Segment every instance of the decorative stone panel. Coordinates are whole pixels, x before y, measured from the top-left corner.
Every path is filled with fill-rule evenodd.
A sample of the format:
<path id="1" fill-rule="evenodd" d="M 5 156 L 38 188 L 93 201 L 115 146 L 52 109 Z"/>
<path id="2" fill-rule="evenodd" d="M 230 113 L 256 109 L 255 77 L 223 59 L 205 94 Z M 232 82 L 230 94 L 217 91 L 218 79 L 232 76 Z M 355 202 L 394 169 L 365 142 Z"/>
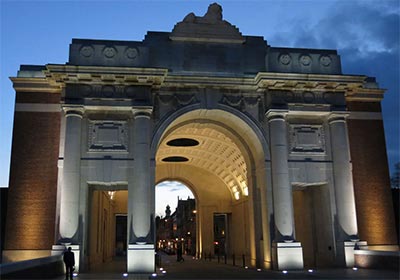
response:
<path id="1" fill-rule="evenodd" d="M 90 120 L 88 127 L 88 151 L 128 151 L 128 136 L 127 121 L 96 121 Z"/>
<path id="2" fill-rule="evenodd" d="M 294 124 L 289 125 L 290 153 L 325 153 L 325 134 L 324 129 L 322 125 L 312 125 Z"/>
<path id="3" fill-rule="evenodd" d="M 266 72 L 307 73 L 332 74 L 341 74 L 341 66 L 340 57 L 335 50 L 302 49 L 294 48 L 284 48 L 270 47 L 266 59 Z"/>
<path id="4" fill-rule="evenodd" d="M 142 42 L 124 41 L 96 40 L 78 39 L 73 39 L 70 48 L 70 52 L 69 63 L 73 65 L 109 66 L 118 66 L 139 67 L 148 64 L 149 50 L 148 46 L 143 46 Z"/>

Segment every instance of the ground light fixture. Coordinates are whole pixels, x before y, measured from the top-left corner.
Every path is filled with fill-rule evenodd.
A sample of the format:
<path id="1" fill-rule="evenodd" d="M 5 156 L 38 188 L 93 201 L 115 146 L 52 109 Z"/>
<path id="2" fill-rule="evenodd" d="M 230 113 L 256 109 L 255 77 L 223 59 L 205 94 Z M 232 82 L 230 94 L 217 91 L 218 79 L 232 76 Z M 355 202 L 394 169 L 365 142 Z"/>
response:
<path id="1" fill-rule="evenodd" d="M 351 268 L 355 271 L 357 271 L 359 269 L 356 267 Z"/>
<path id="2" fill-rule="evenodd" d="M 246 269 L 248 269 L 248 266 L 243 267 Z"/>
<path id="3" fill-rule="evenodd" d="M 77 277 L 78 275 L 78 273 L 73 273 L 73 277 Z"/>
<path id="4" fill-rule="evenodd" d="M 287 274 L 289 272 L 287 270 L 283 270 L 282 272 L 283 274 Z"/>
<path id="5" fill-rule="evenodd" d="M 128 273 L 123 273 L 123 277 L 128 277 Z"/>
<path id="6" fill-rule="evenodd" d="M 165 270 L 161 267 L 161 268 L 158 269 L 161 271 Z"/>
<path id="7" fill-rule="evenodd" d="M 152 273 L 151 276 L 153 277 L 157 277 L 157 273 Z"/>
<path id="8" fill-rule="evenodd" d="M 161 272 L 164 274 L 168 273 L 164 270 Z"/>
<path id="9" fill-rule="evenodd" d="M 256 270 L 259 272 L 261 272 L 261 269 L 259 268 Z"/>
<path id="10" fill-rule="evenodd" d="M 308 269 L 308 272 L 311 273 L 313 272 L 313 269 Z"/>

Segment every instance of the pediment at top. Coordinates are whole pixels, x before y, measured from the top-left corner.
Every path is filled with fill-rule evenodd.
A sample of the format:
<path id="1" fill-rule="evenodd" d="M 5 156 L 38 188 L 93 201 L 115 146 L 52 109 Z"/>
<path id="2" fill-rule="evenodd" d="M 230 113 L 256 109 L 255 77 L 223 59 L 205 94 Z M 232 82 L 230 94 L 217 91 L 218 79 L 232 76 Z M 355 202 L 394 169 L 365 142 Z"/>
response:
<path id="1" fill-rule="evenodd" d="M 209 6 L 205 16 L 197 16 L 193 13 L 189 13 L 183 20 L 175 25 L 169 38 L 174 41 L 188 41 L 207 42 L 230 43 L 243 43 L 245 40 L 238 28 L 222 18 L 222 7 L 216 3 L 214 3 Z"/>

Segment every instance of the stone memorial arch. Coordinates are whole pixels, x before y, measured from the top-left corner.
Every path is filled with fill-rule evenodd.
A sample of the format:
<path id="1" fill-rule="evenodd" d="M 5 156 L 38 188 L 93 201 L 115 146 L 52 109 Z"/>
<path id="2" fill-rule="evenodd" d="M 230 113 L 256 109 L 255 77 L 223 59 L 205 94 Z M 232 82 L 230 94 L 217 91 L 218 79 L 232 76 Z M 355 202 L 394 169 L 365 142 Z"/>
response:
<path id="1" fill-rule="evenodd" d="M 155 184 L 164 180 L 178 180 L 188 185 L 196 195 L 197 219 L 197 257 L 213 252 L 213 214 L 226 214 L 228 252 L 244 256 L 251 266 L 279 269 L 300 269 L 304 267 L 352 266 L 354 261 L 353 249 L 356 242 L 361 246 L 389 246 L 397 243 L 388 180 L 388 172 L 380 104 L 384 92 L 370 76 L 342 74 L 340 57 L 335 50 L 285 48 L 271 47 L 262 37 L 241 35 L 237 27 L 222 19 L 222 7 L 213 3 L 204 16 L 189 14 L 169 32 L 148 32 L 143 42 L 72 39 L 68 63 L 39 66 L 22 65 L 17 77 L 11 78 L 16 92 L 15 120 L 4 257 L 12 261 L 61 253 L 65 245 L 71 246 L 78 256 L 80 269 L 87 269 L 102 249 L 104 262 L 113 248 L 100 249 L 114 234 L 95 235 L 114 223 L 114 212 L 125 213 L 127 217 L 127 272 L 153 272 L 155 265 Z M 118 205 L 99 197 L 113 191 L 125 191 L 125 202 Z"/>

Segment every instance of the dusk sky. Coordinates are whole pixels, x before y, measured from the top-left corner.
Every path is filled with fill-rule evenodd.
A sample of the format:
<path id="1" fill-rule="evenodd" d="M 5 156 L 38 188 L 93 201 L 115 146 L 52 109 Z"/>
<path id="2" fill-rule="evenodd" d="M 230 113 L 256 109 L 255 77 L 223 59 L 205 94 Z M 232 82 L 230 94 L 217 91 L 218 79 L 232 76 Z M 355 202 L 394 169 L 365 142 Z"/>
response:
<path id="1" fill-rule="evenodd" d="M 343 74 L 358 74 L 376 77 L 380 87 L 387 89 L 382 105 L 389 164 L 392 172 L 395 163 L 400 161 L 399 136 L 399 89 L 400 85 L 399 60 L 399 17 L 400 13 L 399 0 L 368 0 L 331 1 L 327 0 L 291 1 L 242 0 L 236 1 L 217 1 L 222 6 L 224 19 L 237 26 L 243 35 L 263 36 L 269 45 L 276 47 L 287 47 L 337 49 L 341 57 Z M 125 1 L 121 0 L 107 1 L 72 0 L 68 1 L 22 1 L 0 0 L 1 36 L 1 49 L 0 64 L 1 69 L 0 94 L 0 187 L 8 186 L 15 94 L 9 77 L 16 77 L 20 64 L 44 65 L 49 63 L 63 64 L 68 61 L 69 43 L 75 38 L 142 41 L 147 31 L 169 31 L 191 11 L 201 17 L 213 1 L 195 1 L 191 0 L 177 1 Z M 172 199 L 176 201 L 176 192 L 170 191 Z M 171 189 L 177 186 L 171 183 Z"/>
<path id="2" fill-rule="evenodd" d="M 189 188 L 179 182 L 175 181 L 165 181 L 160 183 L 156 187 L 156 215 L 164 217 L 165 215 L 166 206 L 168 205 L 170 206 L 171 214 L 175 211 L 178 202 L 178 198 L 185 200 L 189 197 L 194 198 L 193 194 Z"/>

